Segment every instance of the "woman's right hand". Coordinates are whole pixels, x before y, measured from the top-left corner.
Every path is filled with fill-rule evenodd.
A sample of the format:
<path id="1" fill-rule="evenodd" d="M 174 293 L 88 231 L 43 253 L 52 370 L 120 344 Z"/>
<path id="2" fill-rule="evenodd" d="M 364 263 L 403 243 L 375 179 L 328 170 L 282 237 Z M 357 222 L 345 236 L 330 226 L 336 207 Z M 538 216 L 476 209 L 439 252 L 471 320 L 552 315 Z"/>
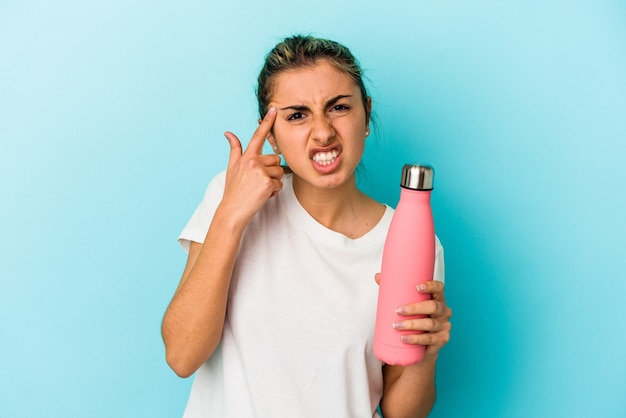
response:
<path id="1" fill-rule="evenodd" d="M 228 131 L 225 135 L 230 144 L 230 155 L 223 198 L 215 213 L 203 244 L 191 243 L 187 263 L 178 288 L 165 314 L 162 325 L 162 334 L 166 349 L 167 362 L 180 377 L 187 377 L 194 373 L 214 352 L 222 337 L 230 283 L 242 233 L 251 219 L 273 195 L 281 190 L 283 170 L 280 166 L 280 157 L 276 155 L 262 155 L 262 147 L 276 118 L 276 110 L 271 108 L 258 127 L 244 152 L 238 138 Z"/>
<path id="2" fill-rule="evenodd" d="M 264 143 L 270 132 L 276 118 L 276 109 L 271 107 L 254 133 L 245 151 L 242 151 L 241 141 L 231 132 L 226 132 L 224 136 L 228 139 L 230 146 L 230 154 L 223 199 L 220 206 L 231 216 L 247 224 L 252 218 L 264 205 L 268 200 L 282 189 L 282 183 L 283 169 L 280 165 L 281 160 L 279 156 L 274 154 L 263 155 L 262 151 Z"/>

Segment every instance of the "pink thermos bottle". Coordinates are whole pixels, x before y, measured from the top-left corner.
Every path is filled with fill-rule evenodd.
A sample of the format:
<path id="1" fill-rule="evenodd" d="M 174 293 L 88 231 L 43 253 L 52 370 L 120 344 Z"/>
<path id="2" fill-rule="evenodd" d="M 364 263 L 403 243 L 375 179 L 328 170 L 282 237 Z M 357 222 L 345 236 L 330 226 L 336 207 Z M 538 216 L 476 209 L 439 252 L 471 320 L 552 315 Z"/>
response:
<path id="1" fill-rule="evenodd" d="M 395 313 L 396 308 L 408 304 L 429 299 L 431 295 L 419 293 L 416 288 L 419 283 L 432 280 L 434 271 L 435 253 L 435 239 L 433 218 L 430 203 L 434 174 L 433 168 L 427 165 L 405 164 L 402 171 L 400 199 L 393 216 L 384 246 L 380 279 L 374 339 L 374 353 L 376 357 L 387 364 L 404 366 L 416 363 L 422 360 L 425 347 L 402 342 L 400 337 L 404 334 L 416 334 L 416 331 L 395 330 L 392 325 L 396 321 L 406 320 L 420 316 L 400 316 Z"/>

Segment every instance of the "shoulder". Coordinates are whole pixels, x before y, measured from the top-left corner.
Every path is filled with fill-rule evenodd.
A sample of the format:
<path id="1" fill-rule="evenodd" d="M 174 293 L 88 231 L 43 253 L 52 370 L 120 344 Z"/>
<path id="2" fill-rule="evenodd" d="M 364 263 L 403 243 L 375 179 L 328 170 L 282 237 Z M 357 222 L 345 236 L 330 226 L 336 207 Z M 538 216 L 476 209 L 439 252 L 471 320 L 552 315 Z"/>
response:
<path id="1" fill-rule="evenodd" d="M 226 169 L 217 173 L 210 181 L 205 192 L 205 196 L 218 191 L 222 194 L 225 187 L 226 179 Z"/>

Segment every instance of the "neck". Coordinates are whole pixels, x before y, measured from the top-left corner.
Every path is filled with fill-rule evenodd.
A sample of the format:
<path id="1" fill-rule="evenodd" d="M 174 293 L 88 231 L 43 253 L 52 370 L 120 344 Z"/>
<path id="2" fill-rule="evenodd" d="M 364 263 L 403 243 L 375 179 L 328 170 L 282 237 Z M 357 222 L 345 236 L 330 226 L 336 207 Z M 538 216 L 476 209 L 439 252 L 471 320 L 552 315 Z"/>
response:
<path id="1" fill-rule="evenodd" d="M 317 188 L 294 176 L 293 181 L 294 192 L 300 204 L 315 220 L 327 228 L 345 235 L 351 238 L 358 238 L 367 232 L 377 222 L 384 211 L 384 206 L 379 204 L 360 191 L 356 186 L 356 181 L 354 175 L 347 181 L 338 187 L 326 189 Z"/>

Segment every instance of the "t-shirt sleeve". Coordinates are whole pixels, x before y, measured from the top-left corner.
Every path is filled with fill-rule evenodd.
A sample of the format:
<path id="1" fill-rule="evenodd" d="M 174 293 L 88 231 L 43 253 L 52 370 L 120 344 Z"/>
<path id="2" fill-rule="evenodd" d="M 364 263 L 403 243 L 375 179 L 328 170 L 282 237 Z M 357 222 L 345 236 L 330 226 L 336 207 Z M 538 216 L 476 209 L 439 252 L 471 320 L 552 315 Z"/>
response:
<path id="1" fill-rule="evenodd" d="M 226 175 L 225 170 L 214 177 L 208 186 L 202 200 L 179 236 L 178 241 L 185 251 L 188 252 L 191 242 L 203 243 L 215 212 L 221 200 L 223 195 Z"/>
<path id="2" fill-rule="evenodd" d="M 438 281 L 445 282 L 445 275 L 444 256 L 444 252 L 443 247 L 438 237 L 435 237 L 436 250 L 435 252 L 436 256 L 435 261 L 434 274 L 433 278 Z"/>

